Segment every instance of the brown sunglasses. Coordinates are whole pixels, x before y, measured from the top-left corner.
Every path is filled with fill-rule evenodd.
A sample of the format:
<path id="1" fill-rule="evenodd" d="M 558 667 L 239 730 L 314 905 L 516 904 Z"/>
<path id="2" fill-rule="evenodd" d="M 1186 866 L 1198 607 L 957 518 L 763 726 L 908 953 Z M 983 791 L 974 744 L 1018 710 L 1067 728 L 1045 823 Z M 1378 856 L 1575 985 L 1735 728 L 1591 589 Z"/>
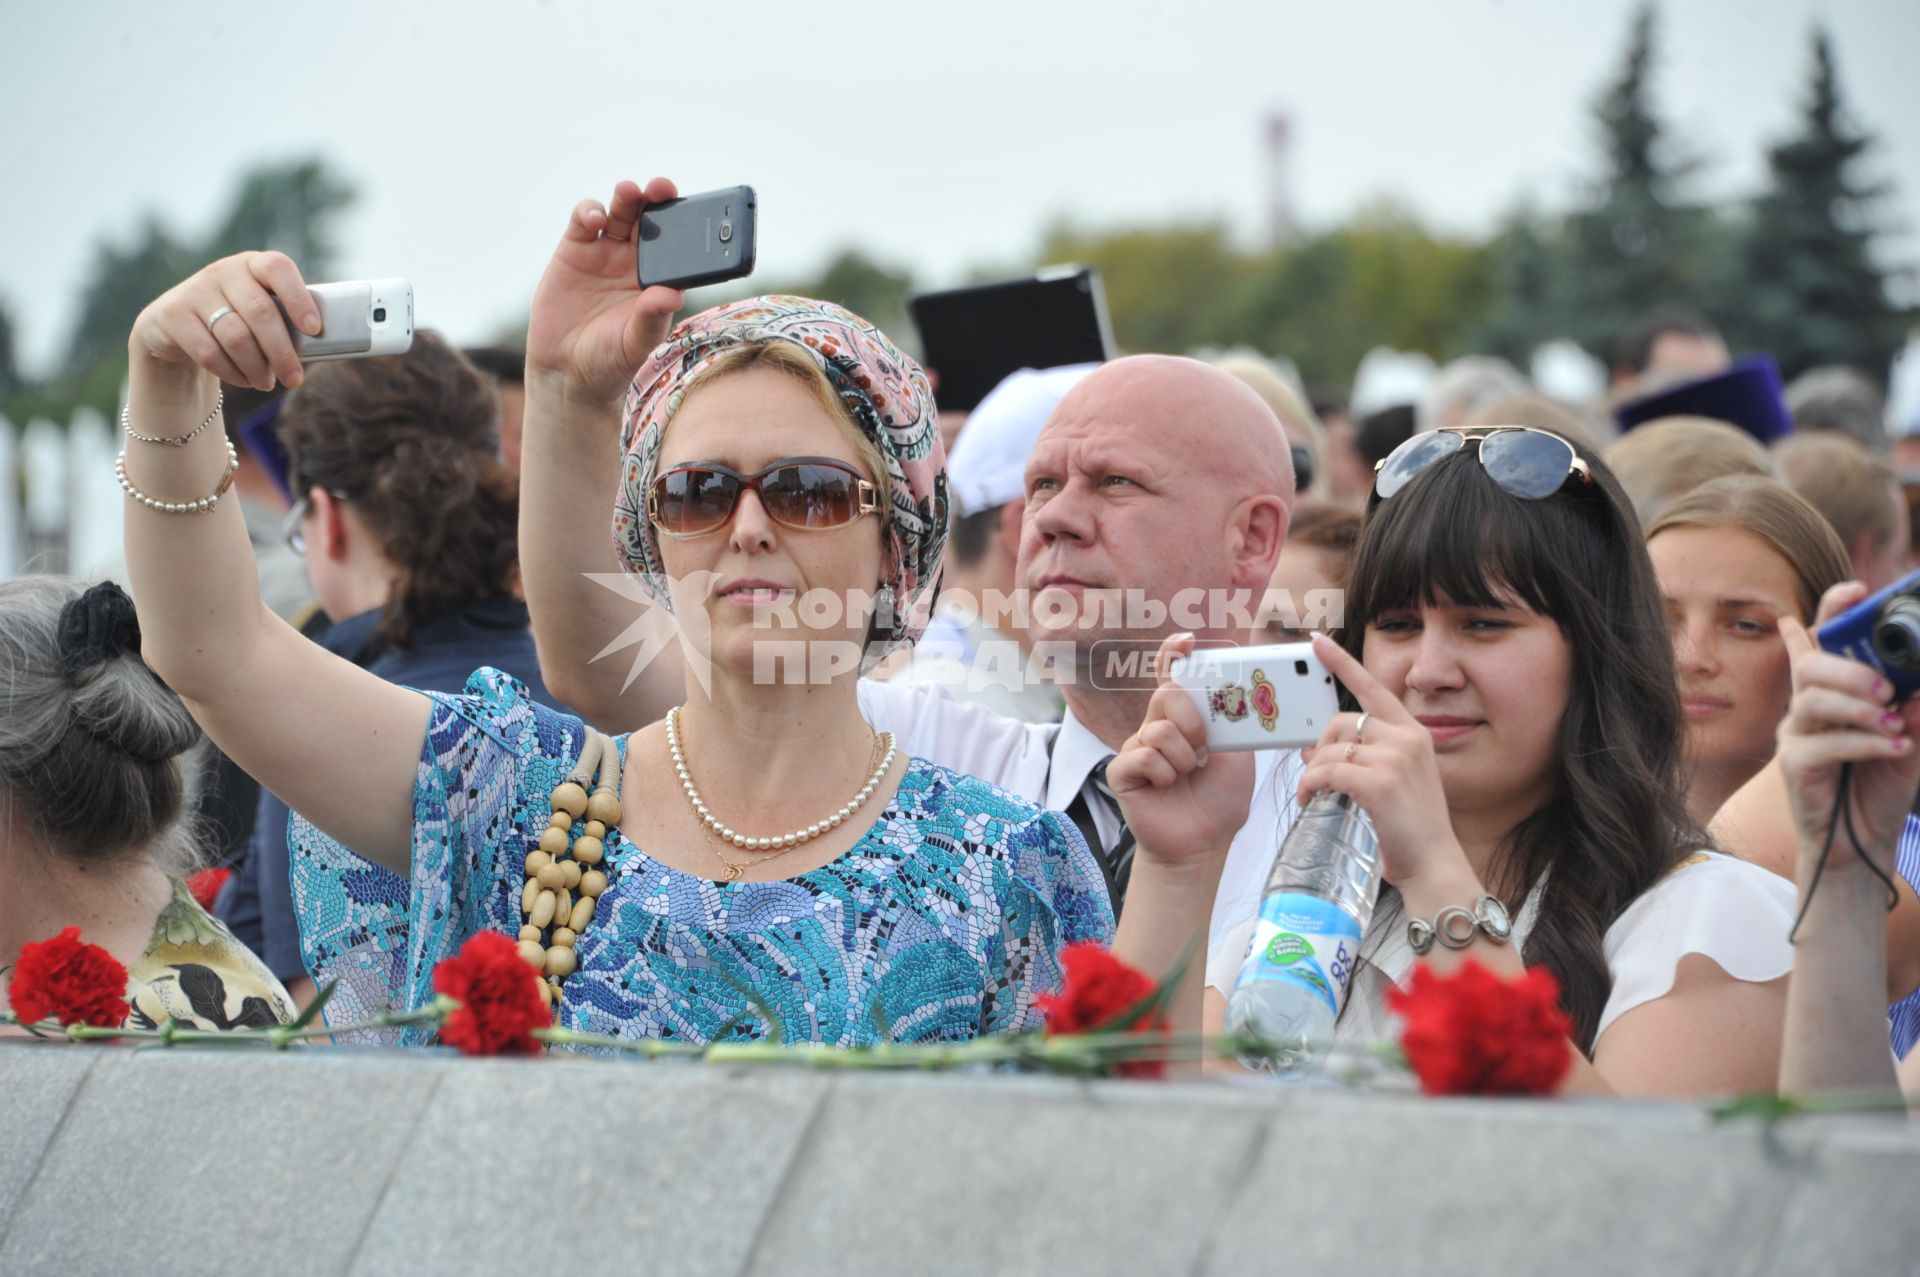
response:
<path id="1" fill-rule="evenodd" d="M 802 530 L 822 530 L 845 526 L 879 509 L 878 488 L 847 463 L 825 457 L 796 457 L 779 461 L 753 474 L 744 474 L 720 463 L 704 462 L 679 465 L 656 478 L 648 497 L 646 514 L 662 535 L 673 538 L 699 537 L 718 530 L 729 522 L 744 491 L 754 491 L 770 518 L 784 527 Z"/>

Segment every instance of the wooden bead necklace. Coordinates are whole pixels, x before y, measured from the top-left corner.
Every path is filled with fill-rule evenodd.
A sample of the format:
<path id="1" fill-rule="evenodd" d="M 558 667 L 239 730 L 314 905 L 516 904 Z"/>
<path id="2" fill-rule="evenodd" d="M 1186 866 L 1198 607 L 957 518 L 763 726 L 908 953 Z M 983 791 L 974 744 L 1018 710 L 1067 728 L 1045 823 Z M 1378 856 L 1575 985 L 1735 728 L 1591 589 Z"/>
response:
<path id="1" fill-rule="evenodd" d="M 580 756 L 567 779 L 552 791 L 550 823 L 526 858 L 522 906 L 525 923 L 518 934 L 520 954 L 543 978 L 539 985 L 548 1004 L 558 1005 L 563 981 L 576 970 L 575 940 L 593 918 L 597 901 L 609 885 L 605 872 L 598 867 L 604 859 L 606 830 L 621 820 L 619 751 L 612 739 L 586 726 Z M 584 816 L 580 830 L 573 827 Z"/>
<path id="2" fill-rule="evenodd" d="M 665 722 L 666 734 L 670 757 L 684 792 L 703 828 L 736 847 L 751 851 L 777 851 L 783 853 L 812 840 L 839 826 L 863 806 L 889 771 L 897 752 L 897 743 L 892 732 L 880 733 L 874 744 L 881 757 L 879 763 L 854 798 L 820 821 L 781 835 L 758 837 L 740 834 L 722 821 L 708 809 L 692 780 L 680 742 L 678 729 L 680 706 L 668 711 Z M 727 882 L 737 881 L 749 866 L 730 861 L 716 849 L 716 856 L 727 869 Z"/>

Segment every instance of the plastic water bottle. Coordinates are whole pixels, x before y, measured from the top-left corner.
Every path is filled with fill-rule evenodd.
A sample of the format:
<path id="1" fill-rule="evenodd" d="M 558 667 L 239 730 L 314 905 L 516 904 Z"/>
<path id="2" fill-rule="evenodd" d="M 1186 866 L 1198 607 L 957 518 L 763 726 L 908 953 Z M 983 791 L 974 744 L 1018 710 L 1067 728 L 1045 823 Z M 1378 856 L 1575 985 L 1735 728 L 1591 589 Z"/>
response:
<path id="1" fill-rule="evenodd" d="M 1287 835 L 1270 872 L 1254 934 L 1227 1008 L 1225 1027 L 1230 1031 L 1256 1034 L 1276 1047 L 1276 1055 L 1245 1060 L 1250 1067 L 1268 1068 L 1290 1078 L 1303 1078 L 1317 1070 L 1347 995 L 1362 936 L 1372 916 L 1382 879 L 1377 839 L 1369 816 L 1345 794 L 1323 791 L 1314 796 Z"/>

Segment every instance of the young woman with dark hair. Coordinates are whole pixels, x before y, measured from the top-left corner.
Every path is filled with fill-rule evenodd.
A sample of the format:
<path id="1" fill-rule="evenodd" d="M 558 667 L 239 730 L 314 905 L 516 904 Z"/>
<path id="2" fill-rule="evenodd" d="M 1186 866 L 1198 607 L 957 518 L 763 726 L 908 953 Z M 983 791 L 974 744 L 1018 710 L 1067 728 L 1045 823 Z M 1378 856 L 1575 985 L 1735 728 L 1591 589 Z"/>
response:
<path id="1" fill-rule="evenodd" d="M 1783 879 L 1711 850 L 1681 797 L 1683 721 L 1666 618 L 1631 505 L 1600 462 L 1549 432 L 1499 427 L 1443 430 L 1409 440 L 1383 465 L 1353 565 L 1341 644 L 1318 638 L 1315 647 L 1352 696 L 1310 755 L 1298 789 L 1302 801 L 1323 788 L 1348 793 L 1373 816 L 1387 879 L 1336 1036 L 1363 1040 L 1389 1036 L 1383 995 L 1420 960 L 1445 968 L 1472 959 L 1505 974 L 1543 965 L 1559 978 L 1578 1056 L 1569 1088 L 1630 1094 L 1695 1094 L 1771 1087 L 1779 1055 L 1792 893 Z M 1455 906 L 1478 919 L 1460 944 L 1425 943 L 1419 928 Z M 1208 983 L 1229 990 L 1232 972 L 1214 971 Z"/>
<path id="2" fill-rule="evenodd" d="M 296 500 L 285 530 L 305 556 L 316 595 L 334 624 L 370 611 L 381 614 L 370 638 L 384 649 L 408 648 L 421 627 L 484 601 L 510 602 L 516 597 L 518 478 L 499 456 L 499 403 L 491 384 L 471 363 L 432 331 L 421 330 L 407 354 L 318 365 L 286 403 L 278 422 Z M 526 628 L 525 608 L 515 604 L 520 632 Z"/>

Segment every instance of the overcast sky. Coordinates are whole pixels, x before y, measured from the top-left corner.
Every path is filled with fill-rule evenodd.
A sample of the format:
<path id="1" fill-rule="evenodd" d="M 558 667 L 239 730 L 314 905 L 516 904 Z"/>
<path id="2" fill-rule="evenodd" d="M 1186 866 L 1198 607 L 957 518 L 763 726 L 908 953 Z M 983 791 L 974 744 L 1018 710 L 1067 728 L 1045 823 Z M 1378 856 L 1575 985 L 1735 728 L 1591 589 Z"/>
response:
<path id="1" fill-rule="evenodd" d="M 573 202 L 663 172 L 691 191 L 747 182 L 760 189 L 762 275 L 798 275 L 848 244 L 943 283 L 974 263 L 1020 261 L 1059 214 L 1099 226 L 1217 215 L 1250 242 L 1265 226 L 1264 118 L 1278 108 L 1294 118 L 1293 203 L 1307 225 L 1328 225 L 1380 194 L 1407 200 L 1442 228 L 1479 233 L 1519 199 L 1564 206 L 1595 161 L 1587 104 L 1620 63 L 1631 0 L 1230 0 L 808 4 L 740 0 L 266 4 L 0 0 L 0 294 L 20 324 L 23 360 L 37 372 L 64 342 L 94 247 L 153 209 L 181 234 L 205 234 L 247 166 L 313 152 L 328 158 L 362 193 L 344 222 L 341 276 L 405 275 L 414 281 L 420 322 L 475 341 L 517 320 Z M 1658 106 L 1707 163 L 1701 193 L 1721 197 L 1750 192 L 1763 176 L 1763 144 L 1792 126 L 1808 70 L 1807 35 L 1817 17 L 1831 30 L 1849 103 L 1883 141 L 1871 170 L 1899 187 L 1891 212 L 1912 231 L 1896 254 L 1920 261 L 1920 4 L 1912 0 L 1670 0 L 1663 6 Z"/>

